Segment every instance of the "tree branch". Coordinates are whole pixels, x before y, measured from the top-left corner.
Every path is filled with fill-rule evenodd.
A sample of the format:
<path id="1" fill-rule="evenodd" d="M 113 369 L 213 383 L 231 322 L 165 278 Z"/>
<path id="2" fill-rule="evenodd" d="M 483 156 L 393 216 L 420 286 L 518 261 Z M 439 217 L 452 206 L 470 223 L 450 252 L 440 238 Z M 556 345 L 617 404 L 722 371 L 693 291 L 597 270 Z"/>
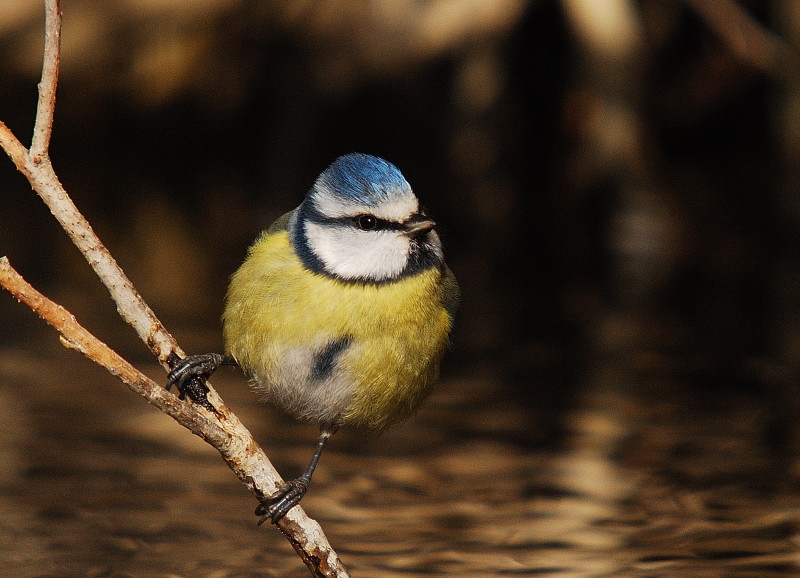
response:
<path id="1" fill-rule="evenodd" d="M 182 401 L 146 376 L 80 325 L 70 312 L 47 298 L 27 283 L 11 265 L 6 257 L 0 257 L 0 285 L 59 332 L 64 346 L 78 351 L 123 381 L 132 390 L 218 450 L 228 465 L 244 484 L 257 496 L 264 496 L 280 486 L 282 480 L 249 432 L 227 406 L 219 405 L 216 414 Z M 320 526 L 304 514 L 300 508 L 294 507 L 278 525 L 315 576 L 349 576 L 327 541 Z"/>
<path id="2" fill-rule="evenodd" d="M 49 158 L 49 145 L 52 129 L 60 60 L 61 19 L 60 0 L 45 0 L 45 42 L 42 75 L 39 85 L 39 98 L 31 148 L 29 152 L 6 126 L 0 122 L 0 143 L 16 166 L 25 176 L 87 260 L 109 291 L 123 319 L 135 329 L 140 338 L 151 350 L 163 366 L 167 367 L 166 359 L 172 351 L 182 357 L 183 353 L 175 340 L 163 326 L 105 247 L 67 194 L 54 171 Z"/>
<path id="3" fill-rule="evenodd" d="M 45 42 L 42 75 L 39 85 L 39 98 L 30 154 L 33 158 L 47 156 L 52 128 L 56 97 L 56 91 L 60 65 L 60 54 L 62 13 L 60 7 L 60 0 L 45 1 Z"/>
<path id="4" fill-rule="evenodd" d="M 43 200 L 108 289 L 122 318 L 131 325 L 163 366 L 168 367 L 167 359 L 172 352 L 183 357 L 183 352 L 140 295 L 67 194 L 54 171 L 49 158 L 49 145 L 52 128 L 60 58 L 61 15 L 59 0 L 46 0 L 45 45 L 42 77 L 39 86 L 39 98 L 31 148 L 27 149 L 6 125 L 0 121 L 0 145 Z M 13 269 L 6 257 L 0 257 L 0 284 L 57 330 L 65 346 L 77 350 L 125 382 L 131 389 L 217 449 L 231 469 L 258 498 L 273 492 L 284 482 L 249 432 L 211 387 L 208 397 L 216 412 L 182 401 L 151 380 L 81 326 L 70 313 L 35 290 Z M 298 505 L 276 524 L 314 576 L 343 577 L 349 576 L 317 523 L 306 516 Z"/>

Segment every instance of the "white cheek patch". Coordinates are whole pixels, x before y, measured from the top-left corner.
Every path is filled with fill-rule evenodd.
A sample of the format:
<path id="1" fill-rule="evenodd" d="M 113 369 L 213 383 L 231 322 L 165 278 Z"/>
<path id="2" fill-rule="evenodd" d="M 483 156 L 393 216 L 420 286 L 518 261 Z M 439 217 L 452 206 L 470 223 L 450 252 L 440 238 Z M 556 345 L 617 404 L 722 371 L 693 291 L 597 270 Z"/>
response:
<path id="1" fill-rule="evenodd" d="M 392 221 L 401 222 L 418 212 L 419 208 L 418 199 L 409 188 L 393 192 L 389 198 L 380 200 L 377 205 L 363 203 L 363 212 L 371 214 L 381 219 Z M 360 204 L 353 199 L 342 199 L 323 183 L 317 182 L 313 196 L 313 202 L 317 210 L 323 215 L 330 218 L 353 217 L 359 213 L 353 210 Z"/>
<path id="2" fill-rule="evenodd" d="M 380 281 L 395 277 L 403 271 L 407 264 L 410 248 L 410 240 L 400 232 L 391 230 L 371 231 L 364 231 L 353 228 L 339 226 L 333 227 L 309 222 L 304 224 L 309 249 L 321 260 L 327 272 L 344 279 L 355 280 L 360 279 Z"/>

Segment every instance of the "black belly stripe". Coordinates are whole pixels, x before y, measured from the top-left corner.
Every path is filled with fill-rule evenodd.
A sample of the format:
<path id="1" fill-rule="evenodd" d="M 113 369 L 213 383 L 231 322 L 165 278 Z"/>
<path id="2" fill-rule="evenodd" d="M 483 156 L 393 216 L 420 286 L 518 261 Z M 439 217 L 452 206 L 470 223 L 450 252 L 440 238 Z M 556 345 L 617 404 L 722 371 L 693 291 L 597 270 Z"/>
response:
<path id="1" fill-rule="evenodd" d="M 313 380 L 323 380 L 329 377 L 332 373 L 340 356 L 352 342 L 352 336 L 347 336 L 336 340 L 332 340 L 321 350 L 315 354 L 311 370 L 311 376 Z"/>

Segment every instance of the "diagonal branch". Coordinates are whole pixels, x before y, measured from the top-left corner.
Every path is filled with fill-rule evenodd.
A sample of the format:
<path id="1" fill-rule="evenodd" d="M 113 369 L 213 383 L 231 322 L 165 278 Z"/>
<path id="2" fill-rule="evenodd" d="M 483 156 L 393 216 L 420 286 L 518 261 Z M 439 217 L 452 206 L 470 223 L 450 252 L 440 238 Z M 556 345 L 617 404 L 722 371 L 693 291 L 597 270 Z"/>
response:
<path id="1" fill-rule="evenodd" d="M 183 353 L 175 340 L 160 322 L 152 310 L 143 299 L 68 195 L 57 177 L 46 151 L 37 157 L 26 150 L 3 124 L 0 128 L 0 144 L 4 147 L 19 171 L 27 177 L 32 187 L 39 195 L 92 267 L 97 275 L 109 291 L 122 318 L 133 327 L 140 338 L 150 349 L 162 365 L 167 366 L 166 359 L 172 351 L 182 358 Z"/>
<path id="2" fill-rule="evenodd" d="M 14 270 L 6 257 L 0 257 L 0 284 L 60 333 L 62 343 L 67 347 L 78 351 L 123 381 L 132 390 L 218 450 L 230 468 L 248 488 L 258 496 L 267 495 L 282 484 L 282 480 L 249 432 L 226 406 L 222 406 L 215 414 L 188 403 L 183 402 L 146 376 L 79 324 L 72 314 L 37 291 Z M 313 576 L 349 576 L 325 538 L 320 526 L 305 515 L 300 508 L 294 507 L 278 525 L 311 571 Z"/>
<path id="3" fill-rule="evenodd" d="M 183 402 L 147 377 L 114 351 L 79 324 L 73 315 L 61 306 L 53 302 L 33 288 L 11 265 L 7 257 L 0 257 L 0 285 L 60 333 L 62 344 L 66 347 L 77 351 L 107 370 L 125 383 L 134 391 L 147 398 L 149 402 L 171 416 L 198 435 L 202 432 L 207 439 L 217 441 L 223 437 L 223 431 L 218 422 Z"/>

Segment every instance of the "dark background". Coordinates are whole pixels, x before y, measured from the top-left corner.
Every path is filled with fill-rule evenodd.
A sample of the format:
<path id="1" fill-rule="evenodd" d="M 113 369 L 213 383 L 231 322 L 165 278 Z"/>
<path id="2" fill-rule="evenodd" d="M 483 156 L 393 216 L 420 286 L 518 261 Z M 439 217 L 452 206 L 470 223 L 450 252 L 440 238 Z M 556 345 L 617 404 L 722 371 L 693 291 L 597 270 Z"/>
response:
<path id="1" fill-rule="evenodd" d="M 219 319 L 227 280 L 260 230 L 298 204 L 317 176 L 337 155 L 357 151 L 383 156 L 398 166 L 441 227 L 448 261 L 462 286 L 463 301 L 452 351 L 444 365 L 445 378 L 485 376 L 475 400 L 503 400 L 530 417 L 530 424 L 513 433 L 527 449 L 553 443 L 564 436 L 563 412 L 574 406 L 599 365 L 666 373 L 691 411 L 701 405 L 739 412 L 726 401 L 738 394 L 761 408 L 757 439 L 771 452 L 769 481 L 796 484 L 796 380 L 800 366 L 800 309 L 798 53 L 800 18 L 791 0 L 719 2 L 709 12 L 700 2 L 660 0 L 620 2 L 616 13 L 599 2 L 369 2 L 117 1 L 64 0 L 64 50 L 50 157 L 64 186 L 161 320 L 189 352 L 221 350 Z M 148 353 L 118 318 L 105 290 L 10 161 L 0 163 L 0 251 L 36 287 L 71 310 L 83 324 L 136 362 L 149 362 Z M 26 0 L 0 6 L 0 118 L 28 145 L 35 112 L 43 29 L 40 3 Z M 0 348 L 37 351 L 53 334 L 10 297 L 0 296 Z M 624 383 L 626 389 L 655 401 L 663 394 L 661 385 Z M 480 436 L 506 427 L 488 415 Z M 464 427 L 457 418 L 442 426 L 458 433 Z"/>
<path id="2" fill-rule="evenodd" d="M 356 150 L 384 156 L 401 168 L 425 204 L 441 223 L 450 261 L 462 282 L 465 297 L 456 350 L 496 359 L 521 356 L 532 341 L 571 348 L 593 333 L 597 317 L 610 309 L 663 314 L 687 331 L 693 351 L 708 355 L 709 367 L 727 373 L 746 358 L 770 355 L 792 363 L 799 355 L 793 343 L 796 208 L 792 103 L 795 60 L 753 64 L 737 53 L 686 2 L 631 2 L 632 13 L 612 21 L 607 47 L 557 2 L 469 4 L 460 8 L 443 3 L 376 5 L 342 2 L 287 7 L 280 3 L 207 2 L 195 7 L 179 2 L 103 3 L 65 2 L 64 54 L 51 156 L 65 187 L 143 293 L 168 324 L 216 325 L 227 279 L 260 229 L 299 202 L 317 174 L 337 155 Z M 89 305 L 84 314 L 106 323 L 102 292 L 22 179 L 7 162 L 0 167 L 3 191 L 0 230 L 1 251 L 43 291 L 75 294 Z M 22 2 L 4 18 L 0 39 L 2 119 L 26 142 L 33 124 L 41 35 L 39 4 Z M 740 3 L 764 34 L 787 33 L 780 2 Z M 16 341 L 31 323 L 9 300 L 4 300 L 2 340 Z"/>
<path id="3" fill-rule="evenodd" d="M 758 68 L 734 53 L 700 15 L 683 2 L 633 2 L 629 16 L 611 22 L 610 46 L 593 45 L 589 32 L 557 2 L 512 2 L 447 8 L 447 2 L 377 6 L 346 2 L 287 7 L 280 3 L 207 2 L 198 7 L 178 2 L 124 3 L 65 2 L 64 55 L 51 157 L 65 187 L 158 313 L 169 323 L 216 324 L 227 279 L 259 230 L 300 201 L 315 177 L 337 155 L 360 150 L 388 158 L 402 169 L 425 204 L 441 223 L 450 261 L 462 282 L 465 298 L 457 350 L 503 358 L 537 340 L 568 347 L 584 339 L 604 310 L 660 311 L 681 322 L 717 371 L 727 371 L 747 357 L 777 354 L 797 358 L 790 330 L 796 213 L 792 155 L 793 60 Z M 8 162 L 2 169 L 1 251 L 44 291 L 75 292 L 104 323 L 100 291 L 21 177 Z M 41 29 L 38 4 L 9 15 L 2 31 L 0 93 L 3 120 L 26 142 L 33 124 Z M 765 34 L 780 32 L 779 2 L 741 3 Z M 2 314 L 16 326 L 0 338 L 15 341 L 29 324 L 6 299 Z"/>
<path id="4" fill-rule="evenodd" d="M 794 34 L 781 2 L 720 3 L 730 30 L 718 29 L 688 2 L 631 2 L 624 11 L 581 15 L 580 3 L 536 2 L 381 4 L 338 2 L 311 4 L 212 2 L 195 5 L 178 2 L 102 3 L 65 1 L 64 52 L 51 156 L 64 186 L 156 312 L 190 351 L 220 350 L 219 319 L 227 279 L 260 229 L 298 204 L 318 173 L 340 154 L 361 151 L 383 156 L 398 165 L 441 226 L 449 261 L 465 294 L 452 359 L 489 364 L 502 376 L 502 394 L 539 404 L 566 394 L 597 349 L 621 352 L 631 344 L 669 354 L 704 387 L 765 387 L 770 395 L 795 397 L 790 383 L 800 362 L 800 256 L 797 249 L 797 124 L 793 117 L 797 61 L 786 41 L 769 35 Z M 128 356 L 147 355 L 117 319 L 106 293 L 10 162 L 0 164 L 0 250 L 38 288 L 61 302 Z M 42 29 L 39 3 L 23 2 L 7 13 L 0 38 L 0 117 L 27 143 L 34 115 Z M 14 343 L 42 329 L 26 310 L 3 298 L 0 343 Z M 559 381 L 532 388 L 530 378 L 553 369 Z M 776 55 L 759 59 L 756 48 L 772 39 Z M 743 35 L 746 49 L 737 53 L 726 32 Z M 738 7 L 748 28 L 734 18 Z"/>

